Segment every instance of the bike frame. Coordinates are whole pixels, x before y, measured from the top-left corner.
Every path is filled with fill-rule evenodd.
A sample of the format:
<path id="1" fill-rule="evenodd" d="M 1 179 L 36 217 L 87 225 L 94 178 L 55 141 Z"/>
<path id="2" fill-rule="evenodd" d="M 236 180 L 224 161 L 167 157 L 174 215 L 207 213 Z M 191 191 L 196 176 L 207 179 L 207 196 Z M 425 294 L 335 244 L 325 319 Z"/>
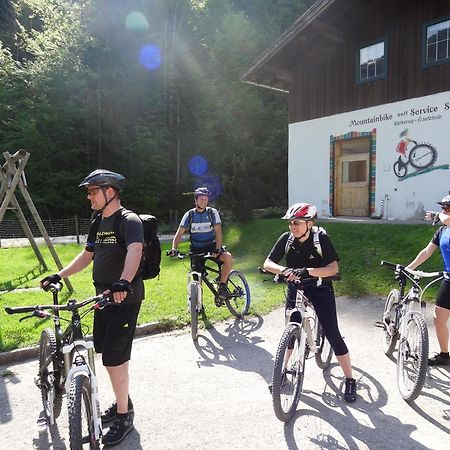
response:
<path id="1" fill-rule="evenodd" d="M 405 331 L 406 317 L 414 312 L 418 312 L 424 317 L 426 308 L 426 302 L 422 300 L 425 291 L 433 284 L 443 279 L 443 272 L 427 272 L 412 270 L 408 270 L 407 274 L 413 284 L 405 295 L 405 284 L 400 285 L 400 301 L 396 308 L 395 327 L 403 337 Z M 419 280 L 426 277 L 436 277 L 422 288 L 419 283 Z"/>
<path id="2" fill-rule="evenodd" d="M 306 338 L 311 352 L 315 354 L 319 351 L 316 339 L 313 334 L 313 330 L 317 330 L 317 324 L 318 320 L 317 315 L 311 303 L 304 293 L 303 289 L 297 289 L 295 305 L 293 308 L 288 308 L 285 313 L 286 319 L 286 325 L 293 324 L 299 327 L 300 323 L 289 321 L 294 312 L 299 312 L 302 319 L 301 323 L 306 333 Z M 321 285 L 321 280 L 319 278 L 318 285 Z"/>

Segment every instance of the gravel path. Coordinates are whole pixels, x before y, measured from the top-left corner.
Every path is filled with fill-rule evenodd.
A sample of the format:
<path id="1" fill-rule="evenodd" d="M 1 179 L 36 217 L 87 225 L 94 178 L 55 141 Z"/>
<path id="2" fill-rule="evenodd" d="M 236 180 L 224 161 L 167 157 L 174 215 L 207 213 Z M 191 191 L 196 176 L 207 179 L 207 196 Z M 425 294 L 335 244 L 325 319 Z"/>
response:
<path id="1" fill-rule="evenodd" d="M 373 325 L 380 317 L 384 302 L 378 299 L 356 299 L 338 298 L 341 327 L 351 352 L 358 384 L 359 398 L 355 404 L 346 404 L 341 397 L 342 380 L 340 371 L 334 359 L 330 370 L 322 373 L 312 360 L 308 361 L 303 395 L 295 418 L 285 426 L 274 417 L 267 384 L 271 376 L 273 358 L 283 325 L 283 314 L 281 309 L 263 317 L 250 317 L 245 321 L 225 321 L 208 330 L 202 329 L 198 344 L 193 344 L 188 330 L 140 338 L 135 341 L 131 373 L 131 390 L 136 412 L 135 428 L 117 449 L 224 449 L 388 449 L 431 449 L 442 450 L 450 448 L 450 369 L 430 368 L 423 394 L 411 406 L 402 400 L 396 386 L 396 364 L 383 354 L 381 347 L 381 330 Z M 0 377 L 0 423 L 1 449 L 68 449 L 68 431 L 65 399 L 59 423 L 51 428 L 37 424 L 41 407 L 39 393 L 33 383 L 37 361 L 0 367 L 0 373 L 11 375 Z M 97 359 L 102 409 L 112 398 L 105 371 Z M 434 331 L 430 323 L 431 350 L 437 350 Z M 433 312 L 430 306 L 428 313 L 429 323 Z M 206 309 L 215 307 L 207 300 Z"/>

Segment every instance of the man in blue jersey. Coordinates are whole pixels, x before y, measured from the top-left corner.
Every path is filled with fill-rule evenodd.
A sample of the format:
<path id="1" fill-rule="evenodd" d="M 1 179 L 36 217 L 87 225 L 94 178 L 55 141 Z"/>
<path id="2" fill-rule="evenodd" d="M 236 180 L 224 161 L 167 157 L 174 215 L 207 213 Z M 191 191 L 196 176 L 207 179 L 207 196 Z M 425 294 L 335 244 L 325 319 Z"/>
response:
<path id="1" fill-rule="evenodd" d="M 426 213 L 425 219 L 434 220 L 438 218 L 444 225 L 440 227 L 426 247 L 420 251 L 416 257 L 407 267 L 413 269 L 417 267 L 429 258 L 438 247 L 444 262 L 444 271 L 446 272 L 437 296 L 434 317 L 434 322 L 438 341 L 440 348 L 440 352 L 428 360 L 429 366 L 444 365 L 450 365 L 449 344 L 449 332 L 447 324 L 450 317 L 450 194 L 437 203 L 442 207 L 442 212 L 438 213 L 430 212 Z"/>
<path id="2" fill-rule="evenodd" d="M 213 254 L 222 264 L 221 276 L 219 288 L 219 297 L 225 299 L 228 294 L 226 283 L 232 268 L 232 255 L 222 247 L 223 241 L 223 235 L 220 215 L 216 209 L 208 206 L 208 204 L 211 193 L 207 187 L 201 187 L 194 190 L 195 207 L 185 213 L 181 221 L 178 229 L 173 239 L 172 248 L 169 253 L 169 256 L 176 256 L 178 246 L 184 233 L 189 230 L 190 234 L 191 251 L 198 254 L 209 252 Z"/>

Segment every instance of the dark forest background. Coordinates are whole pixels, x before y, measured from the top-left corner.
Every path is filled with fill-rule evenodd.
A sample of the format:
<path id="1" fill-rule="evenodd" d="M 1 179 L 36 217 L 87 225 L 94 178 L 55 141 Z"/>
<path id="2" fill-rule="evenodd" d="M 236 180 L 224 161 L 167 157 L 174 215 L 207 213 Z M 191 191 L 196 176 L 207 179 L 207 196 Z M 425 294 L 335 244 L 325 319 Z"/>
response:
<path id="1" fill-rule="evenodd" d="M 215 192 L 217 206 L 232 212 L 239 221 L 249 219 L 251 209 L 285 205 L 287 200 L 287 98 L 284 94 L 243 84 L 238 77 L 268 46 L 312 4 L 310 0 L 0 0 L 0 150 L 12 153 L 23 147 L 32 154 L 25 170 L 30 192 L 42 218 L 89 216 L 89 207 L 83 191 L 76 187 L 87 173 L 96 168 L 106 168 L 123 173 L 127 178 L 127 186 L 123 194 L 123 204 L 139 212 L 151 212 L 167 222 L 171 211 L 181 213 L 192 204 L 192 196 L 182 195 L 205 183 Z"/>

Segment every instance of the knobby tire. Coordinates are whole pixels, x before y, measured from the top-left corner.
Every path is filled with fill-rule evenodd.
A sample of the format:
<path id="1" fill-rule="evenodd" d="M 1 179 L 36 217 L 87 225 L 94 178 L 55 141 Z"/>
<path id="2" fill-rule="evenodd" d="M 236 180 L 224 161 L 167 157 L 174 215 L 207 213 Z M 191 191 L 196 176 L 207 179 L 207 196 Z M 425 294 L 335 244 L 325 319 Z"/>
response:
<path id="1" fill-rule="evenodd" d="M 320 369 L 325 370 L 329 367 L 333 354 L 333 350 L 328 340 L 325 336 L 324 332 L 320 324 L 321 323 L 317 323 L 316 343 L 318 350 L 315 356 L 316 363 Z"/>
<path id="2" fill-rule="evenodd" d="M 239 270 L 232 270 L 227 281 L 227 286 L 231 296 L 225 300 L 225 302 L 230 312 L 236 317 L 240 318 L 247 314 L 250 306 L 250 290 L 245 276 Z"/>
<path id="3" fill-rule="evenodd" d="M 59 417 L 62 406 L 63 393 L 60 387 L 61 370 L 58 366 L 55 356 L 57 351 L 57 343 L 54 331 L 48 328 L 42 331 L 40 339 L 39 352 L 39 368 L 38 377 L 45 417 L 50 424 L 50 411 L 51 403 L 53 403 L 53 415 L 55 420 Z"/>
<path id="4" fill-rule="evenodd" d="M 382 342 L 384 354 L 388 356 L 391 356 L 394 350 L 399 336 L 396 323 L 396 306 L 400 301 L 400 293 L 398 289 L 392 289 L 389 293 L 387 298 L 385 304 L 382 320 L 383 326 L 383 333 Z"/>
<path id="5" fill-rule="evenodd" d="M 306 342 L 306 337 L 301 325 L 289 323 L 285 329 L 281 338 L 276 354 L 274 364 L 272 379 L 272 394 L 273 406 L 276 417 L 283 422 L 288 422 L 295 415 L 303 384 L 306 359 L 308 355 L 308 348 Z M 289 343 L 294 344 L 289 359 L 285 363 L 286 355 L 288 351 Z"/>
<path id="6" fill-rule="evenodd" d="M 71 450 L 79 450 L 83 448 L 83 444 L 88 443 L 90 450 L 98 450 L 100 447 L 100 441 L 95 439 L 95 432 L 93 420 L 93 415 L 91 397 L 91 386 L 89 377 L 84 374 L 78 374 L 72 381 L 69 393 L 68 400 L 69 431 L 70 447 Z"/>
<path id="7" fill-rule="evenodd" d="M 198 318 L 199 310 L 198 306 L 199 298 L 198 300 L 199 290 L 199 283 L 196 281 L 192 281 L 189 286 L 189 307 L 191 322 L 191 335 L 193 340 L 196 341 L 198 338 Z"/>
<path id="8" fill-rule="evenodd" d="M 405 401 L 410 402 L 414 401 L 420 393 L 423 387 L 425 380 L 428 362 L 429 342 L 427 325 L 422 315 L 416 312 L 413 312 L 405 316 L 404 320 L 406 320 L 405 332 L 401 335 L 399 346 L 397 364 L 397 382 L 399 391 Z"/>

